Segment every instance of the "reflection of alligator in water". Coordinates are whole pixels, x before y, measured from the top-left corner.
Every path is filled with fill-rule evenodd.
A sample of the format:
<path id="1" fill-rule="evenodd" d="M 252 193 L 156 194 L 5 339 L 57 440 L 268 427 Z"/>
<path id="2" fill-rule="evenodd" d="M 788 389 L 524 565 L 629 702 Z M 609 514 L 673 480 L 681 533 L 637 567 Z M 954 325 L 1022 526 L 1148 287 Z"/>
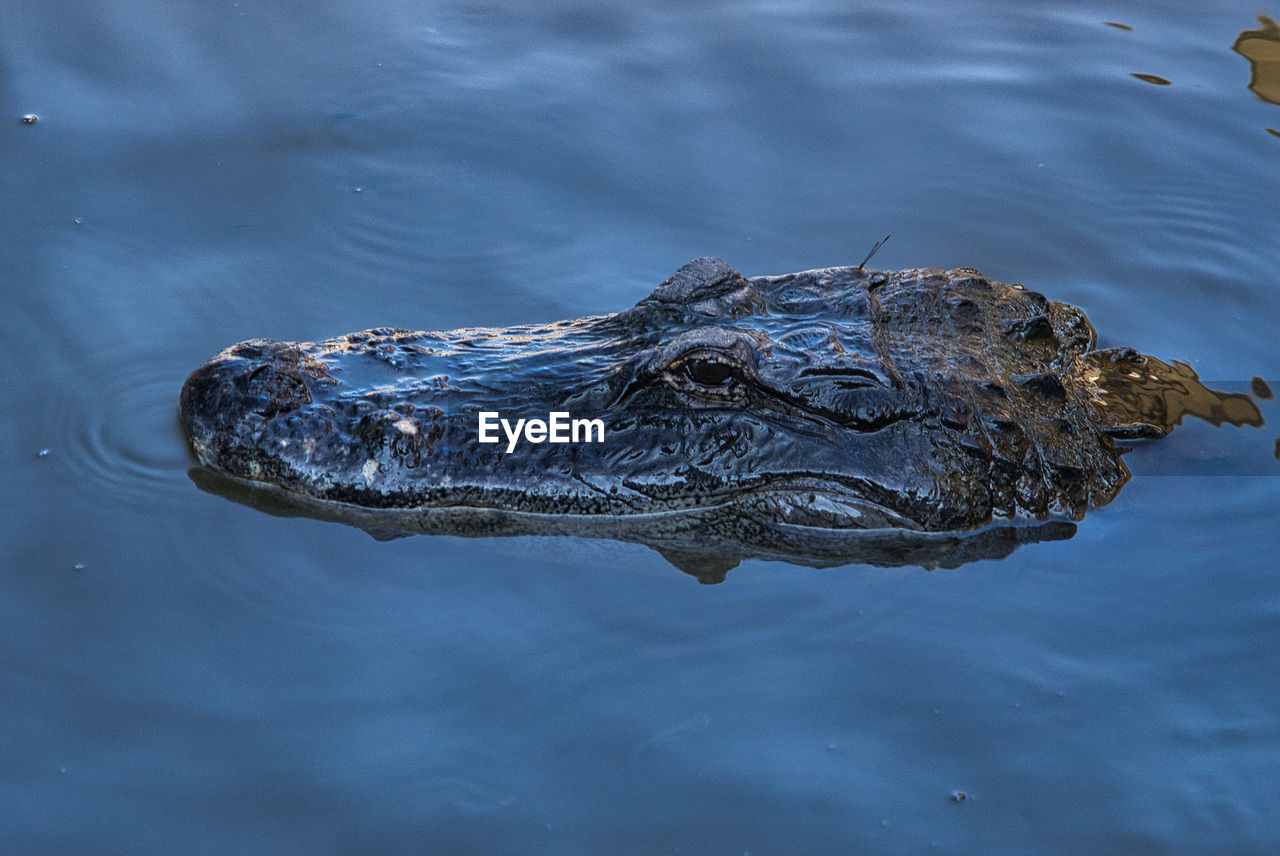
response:
<path id="1" fill-rule="evenodd" d="M 647 543 L 704 579 L 716 579 L 743 557 L 760 556 L 817 565 L 856 561 L 951 566 L 976 558 L 1005 555 L 1022 542 L 1067 537 L 1089 506 L 1108 503 L 1130 476 L 1113 438 L 1160 438 L 1189 413 L 1215 423 L 1261 425 L 1261 416 L 1249 396 L 1208 391 L 1185 364 L 1168 364 L 1127 349 L 1095 351 L 1095 332 L 1081 311 L 1015 285 L 990 282 L 973 269 L 880 272 L 844 267 L 746 279 L 719 259 L 697 259 L 683 267 L 635 307 L 617 314 L 540 325 L 434 333 L 380 328 L 316 343 L 245 342 L 231 347 L 191 375 L 182 391 L 181 412 L 195 451 L 223 492 L 276 496 L 280 511 L 346 521 L 378 533 L 529 534 L 593 535 Z M 513 421 L 560 411 L 606 424 L 603 443 L 481 444 L 476 439 L 480 411 L 496 411 Z"/>

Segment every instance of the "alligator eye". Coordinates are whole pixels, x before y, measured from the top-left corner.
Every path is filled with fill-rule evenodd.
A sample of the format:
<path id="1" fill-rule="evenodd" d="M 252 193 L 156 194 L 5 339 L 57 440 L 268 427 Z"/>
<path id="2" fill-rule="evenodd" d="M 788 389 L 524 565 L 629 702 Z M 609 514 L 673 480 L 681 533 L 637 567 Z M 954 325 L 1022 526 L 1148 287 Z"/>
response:
<path id="1" fill-rule="evenodd" d="M 682 370 L 685 376 L 694 383 L 706 387 L 721 387 L 726 386 L 739 377 L 736 365 L 709 358 L 694 358 L 683 363 Z"/>

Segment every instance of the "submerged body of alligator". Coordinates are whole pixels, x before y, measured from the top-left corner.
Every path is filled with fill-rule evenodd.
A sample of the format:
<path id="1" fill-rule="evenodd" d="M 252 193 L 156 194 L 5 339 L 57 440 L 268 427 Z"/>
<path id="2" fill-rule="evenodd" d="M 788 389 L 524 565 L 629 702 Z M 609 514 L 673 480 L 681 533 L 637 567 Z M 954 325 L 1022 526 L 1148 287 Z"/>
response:
<path id="1" fill-rule="evenodd" d="M 878 272 L 851 266 L 747 279 L 718 259 L 698 259 L 683 267 L 636 306 L 617 314 L 539 325 L 432 333 L 378 328 L 317 343 L 243 342 L 224 351 L 187 379 L 180 410 L 198 459 L 217 473 L 265 486 L 314 514 L 390 531 L 489 533 L 584 530 L 655 543 L 669 553 L 733 552 L 723 542 L 741 544 L 738 556 L 805 553 L 776 545 L 869 532 L 880 538 L 845 539 L 847 560 L 865 559 L 867 545 L 888 544 L 908 561 L 938 564 L 899 545 L 941 545 L 952 556 L 973 530 L 1009 532 L 990 553 L 1006 552 L 1027 536 L 1001 522 L 1079 519 L 1089 507 L 1108 503 L 1130 476 L 1114 438 L 1161 437 L 1188 412 L 1216 423 L 1262 424 L 1248 396 L 1207 391 L 1185 364 L 1167 364 L 1128 349 L 1096 351 L 1094 330 L 1081 311 L 1021 287 L 989 281 L 972 269 Z M 603 443 L 480 443 L 480 412 L 496 412 L 511 421 L 562 412 L 604 425 Z M 669 542 L 661 540 L 700 514 L 716 522 Z"/>

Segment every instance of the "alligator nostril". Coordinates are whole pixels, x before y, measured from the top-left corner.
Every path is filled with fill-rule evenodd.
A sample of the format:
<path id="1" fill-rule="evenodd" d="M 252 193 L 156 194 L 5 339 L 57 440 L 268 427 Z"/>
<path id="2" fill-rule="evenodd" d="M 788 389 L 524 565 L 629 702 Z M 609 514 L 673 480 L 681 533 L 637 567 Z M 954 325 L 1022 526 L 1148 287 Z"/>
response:
<path id="1" fill-rule="evenodd" d="M 266 418 L 270 418 L 295 411 L 312 402 L 312 395 L 305 382 L 299 374 L 296 367 L 288 364 L 278 365 L 267 363 L 255 367 L 243 377 L 238 386 L 247 400 L 247 409 Z"/>
<path id="2" fill-rule="evenodd" d="M 262 342 L 258 341 L 239 343 L 228 350 L 231 356 L 248 360 L 255 360 L 259 359 L 263 356 L 265 349 Z"/>

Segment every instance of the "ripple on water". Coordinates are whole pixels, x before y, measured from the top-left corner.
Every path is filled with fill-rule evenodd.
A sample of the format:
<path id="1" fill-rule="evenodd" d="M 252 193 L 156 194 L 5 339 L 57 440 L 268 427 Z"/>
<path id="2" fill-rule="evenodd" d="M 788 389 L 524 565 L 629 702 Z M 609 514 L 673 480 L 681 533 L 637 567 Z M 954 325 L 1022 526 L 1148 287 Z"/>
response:
<path id="1" fill-rule="evenodd" d="M 650 222 L 650 215 L 628 215 L 650 206 L 671 207 L 658 183 L 642 178 L 654 148 L 634 134 L 638 111 L 614 104 L 614 92 L 633 83 L 627 72 L 609 64 L 602 48 L 540 52 L 490 44 L 486 35 L 458 25 L 431 39 L 399 46 L 385 61 L 354 68 L 339 91 L 330 93 L 311 110 L 324 118 L 328 150 L 311 165 L 335 201 L 325 252 L 336 279 L 361 283 L 371 292 L 391 288 L 403 295 L 430 294 L 438 311 L 474 302 L 474 286 L 504 282 L 532 294 L 533 271 L 579 271 L 583 258 L 611 258 L 620 246 L 653 244 L 635 236 L 635 222 Z M 586 84 L 600 75 L 607 76 L 600 88 Z M 525 302 L 549 301 L 545 294 Z"/>
<path id="2" fill-rule="evenodd" d="M 180 555 L 196 554 L 205 556 L 180 583 L 203 614 L 261 632 L 270 627 L 296 635 L 344 636 L 356 644 L 376 644 L 389 638 L 414 640 L 414 644 L 452 647 L 457 627 L 489 627 L 483 620 L 469 621 L 465 617 L 488 597 L 485 574 L 456 576 L 451 570 L 466 563 L 476 546 L 421 538 L 404 543 L 378 543 L 361 531 L 317 521 L 279 518 L 236 505 L 220 497 L 205 496 L 207 504 L 183 513 L 177 528 L 184 533 L 174 543 Z"/>
<path id="3" fill-rule="evenodd" d="M 113 505 L 133 507 L 191 503 L 198 495 L 184 474 L 192 461 L 177 414 L 178 395 L 186 372 L 170 358 L 133 354 L 111 353 L 98 355 L 78 368 L 85 376 L 56 403 L 55 433 L 40 444 L 49 450 L 47 457 L 70 473 L 75 483 L 108 499 Z"/>
<path id="4" fill-rule="evenodd" d="M 1176 177 L 1155 174 L 1145 178 L 1134 177 L 1124 189 L 1117 191 L 1112 205 L 1115 224 L 1128 236 L 1143 239 L 1158 258 L 1173 266 L 1196 268 L 1227 278 L 1258 263 L 1258 252 L 1269 238 L 1250 228 L 1251 218 L 1247 215 L 1264 204 L 1259 188 L 1221 179 L 1218 175 L 1206 173 L 1189 176 L 1184 173 Z"/>

